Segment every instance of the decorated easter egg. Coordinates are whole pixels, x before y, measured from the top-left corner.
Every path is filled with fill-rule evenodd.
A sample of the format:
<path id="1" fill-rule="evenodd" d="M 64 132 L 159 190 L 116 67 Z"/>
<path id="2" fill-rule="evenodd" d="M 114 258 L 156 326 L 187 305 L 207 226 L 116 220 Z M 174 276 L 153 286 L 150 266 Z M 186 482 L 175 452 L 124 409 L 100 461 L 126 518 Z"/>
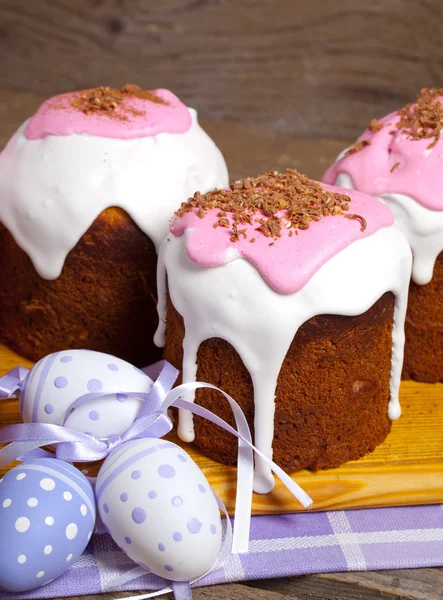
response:
<path id="1" fill-rule="evenodd" d="M 131 441 L 123 445 L 106 459 L 98 475 L 96 486 L 97 504 L 100 516 L 107 530 L 123 551 L 138 564 L 156 574 L 173 581 L 191 581 L 199 577 L 213 566 L 221 549 L 222 528 L 219 509 L 214 495 L 207 480 L 197 465 L 185 451 L 170 441 L 149 438 Z"/>
<path id="2" fill-rule="evenodd" d="M 71 429 L 99 437 L 106 437 L 112 434 L 120 434 L 127 430 L 137 416 L 142 400 L 128 396 L 125 392 L 134 392 L 147 393 L 154 383 L 145 373 L 127 362 L 107 354 L 85 350 L 71 350 L 54 353 L 37 362 L 26 378 L 20 397 L 21 414 L 24 422 L 37 422 L 64 425 Z M 99 394 L 111 394 L 105 398 L 97 398 Z"/>
<path id="3" fill-rule="evenodd" d="M 94 528 L 96 512 L 93 490 L 84 475 L 73 466 L 57 459 L 44 458 L 31 460 L 11 469 L 4 477 L 0 484 L 0 588 L 16 592 L 33 589 L 50 582 L 64 573 L 79 557 L 87 546 Z"/>

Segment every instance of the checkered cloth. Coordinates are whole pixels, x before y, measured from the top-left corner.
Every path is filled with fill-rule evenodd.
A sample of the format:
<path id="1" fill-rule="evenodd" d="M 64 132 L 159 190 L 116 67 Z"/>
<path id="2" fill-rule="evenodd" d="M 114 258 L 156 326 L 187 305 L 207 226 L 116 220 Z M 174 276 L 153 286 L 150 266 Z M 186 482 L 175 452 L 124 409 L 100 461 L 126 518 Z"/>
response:
<path id="1" fill-rule="evenodd" d="M 250 550 L 248 554 L 231 556 L 222 569 L 210 574 L 200 581 L 197 585 L 210 585 L 228 582 L 325 572 L 355 571 L 443 566 L 443 505 L 381 509 L 373 509 L 252 517 Z M 21 594 L 0 593 L 0 600 L 15 600 L 33 598 L 51 598 L 92 594 L 116 590 L 106 587 L 111 580 L 135 566 L 118 548 L 107 535 L 94 536 L 82 558 L 61 578 L 35 591 Z M 164 587 L 164 580 L 148 575 L 124 585 L 120 590 L 152 590 Z"/>

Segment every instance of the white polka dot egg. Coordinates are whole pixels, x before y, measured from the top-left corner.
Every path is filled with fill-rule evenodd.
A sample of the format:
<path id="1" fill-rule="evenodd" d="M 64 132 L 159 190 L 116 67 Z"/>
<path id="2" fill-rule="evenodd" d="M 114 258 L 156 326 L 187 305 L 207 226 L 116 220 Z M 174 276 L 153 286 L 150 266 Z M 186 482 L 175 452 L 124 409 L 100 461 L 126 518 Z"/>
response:
<path id="1" fill-rule="evenodd" d="M 50 582 L 64 573 L 79 557 L 87 546 L 95 525 L 95 504 L 93 490 L 84 475 L 71 465 L 56 459 L 44 458 L 31 460 L 12 469 L 6 474 L 0 484 L 0 588 L 15 592 L 30 590 Z"/>
<path id="2" fill-rule="evenodd" d="M 120 434 L 127 430 L 137 416 L 142 400 L 128 397 L 125 392 L 149 392 L 153 383 L 150 377 L 127 362 L 107 354 L 85 350 L 71 350 L 50 354 L 35 364 L 27 377 L 20 398 L 21 413 L 24 422 L 36 422 L 62 425 L 67 416 L 66 427 L 98 437 L 107 437 L 112 434 Z M 94 400 L 93 395 L 108 393 L 108 397 Z"/>
<path id="3" fill-rule="evenodd" d="M 220 513 L 216 500 L 207 480 L 192 458 L 183 450 L 172 442 L 152 438 L 127 442 L 106 459 L 98 475 L 96 487 L 98 509 L 105 527 L 114 540 L 127 555 L 141 566 L 167 579 L 175 581 L 187 581 L 196 579 L 213 566 L 220 551 L 222 534 Z"/>

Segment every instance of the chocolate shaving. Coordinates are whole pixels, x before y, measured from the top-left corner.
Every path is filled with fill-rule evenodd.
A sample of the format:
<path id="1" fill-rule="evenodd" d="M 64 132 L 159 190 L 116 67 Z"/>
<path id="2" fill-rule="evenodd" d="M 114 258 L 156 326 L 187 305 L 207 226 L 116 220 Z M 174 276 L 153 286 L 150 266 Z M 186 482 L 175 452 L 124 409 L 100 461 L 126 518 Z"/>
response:
<path id="1" fill-rule="evenodd" d="M 236 225 L 234 224 L 232 228 L 233 232 L 230 239 L 234 242 L 239 240 L 241 235 L 246 239 L 247 237 L 246 233 L 247 229 L 238 229 Z"/>
<path id="2" fill-rule="evenodd" d="M 348 213 L 344 215 L 345 218 L 358 220 L 361 224 L 361 228 L 360 231 L 363 232 L 366 230 L 367 226 L 367 222 L 365 218 L 363 216 L 352 213 Z"/>
<path id="3" fill-rule="evenodd" d="M 431 141 L 426 149 L 432 149 L 441 138 L 443 127 L 443 88 L 423 88 L 418 95 L 416 100 L 397 110 L 397 114 L 400 118 L 395 125 L 396 129 L 390 130 L 388 135 L 393 135 L 399 131 L 411 140 L 416 140 L 430 139 Z M 347 150 L 346 157 L 351 154 L 357 152 L 370 143 L 370 140 L 359 140 Z M 375 118 L 368 124 L 368 129 L 372 132 L 378 132 L 384 126 Z M 393 124 L 388 122 L 387 127 Z M 395 164 L 391 172 L 396 168 Z"/>
<path id="4" fill-rule="evenodd" d="M 127 120 L 126 116 L 120 112 L 115 110 L 128 98 L 137 98 L 149 101 L 158 104 L 166 104 L 166 101 L 149 91 L 143 90 L 140 86 L 133 84 L 125 84 L 120 90 L 106 86 L 104 86 L 74 93 L 71 105 L 86 115 L 101 114 L 118 118 L 121 120 Z M 144 113 L 131 108 L 125 107 L 125 111 L 137 116 Z M 53 105 L 53 108 L 62 108 L 62 106 Z"/>
<path id="5" fill-rule="evenodd" d="M 397 130 L 406 135 L 409 139 L 414 140 L 430 139 L 433 141 L 426 147 L 429 149 L 433 148 L 440 138 L 443 127 L 443 89 L 431 88 L 423 88 L 420 92 L 415 102 L 407 104 L 404 108 L 398 109 L 397 114 L 401 117 L 396 126 Z"/>
<path id="6" fill-rule="evenodd" d="M 346 195 L 324 189 L 321 184 L 292 169 L 287 169 L 284 175 L 274 171 L 256 178 L 249 178 L 232 183 L 229 190 L 215 190 L 204 195 L 198 192 L 178 209 L 175 214 L 180 217 L 191 211 L 195 210 L 199 216 L 211 210 L 216 210 L 218 219 L 213 226 L 231 228 L 231 240 L 235 242 L 242 238 L 247 239 L 247 228 L 238 228 L 243 224 L 257 224 L 256 231 L 268 238 L 275 240 L 281 237 L 283 230 L 287 230 L 290 237 L 299 230 L 307 230 L 312 222 L 316 222 L 327 216 L 342 216 L 359 220 L 362 225 L 362 232 L 366 227 L 366 222 L 363 217 L 348 212 L 351 199 Z M 253 243 L 257 240 L 253 236 L 249 241 Z"/>
<path id="7" fill-rule="evenodd" d="M 266 237 L 280 237 L 282 228 L 279 218 L 272 217 L 266 221 L 263 218 L 261 225 L 257 229 L 257 231 L 261 231 Z"/>
<path id="8" fill-rule="evenodd" d="M 224 217 L 220 218 L 215 222 L 213 227 L 215 228 L 219 227 L 218 226 L 227 228 L 230 227 L 230 222 L 228 218 Z"/>
<path id="9" fill-rule="evenodd" d="M 397 162 L 397 164 L 396 162 L 390 170 L 391 173 L 393 173 L 400 164 L 400 162 Z"/>
<path id="10" fill-rule="evenodd" d="M 383 128 L 383 124 L 382 124 L 375 118 L 373 118 L 370 122 L 368 126 L 368 129 L 373 132 L 377 132 L 381 130 Z"/>
<path id="11" fill-rule="evenodd" d="M 351 155 L 359 151 L 370 144 L 370 140 L 360 140 L 356 142 L 346 151 L 345 155 L 346 157 Z"/>

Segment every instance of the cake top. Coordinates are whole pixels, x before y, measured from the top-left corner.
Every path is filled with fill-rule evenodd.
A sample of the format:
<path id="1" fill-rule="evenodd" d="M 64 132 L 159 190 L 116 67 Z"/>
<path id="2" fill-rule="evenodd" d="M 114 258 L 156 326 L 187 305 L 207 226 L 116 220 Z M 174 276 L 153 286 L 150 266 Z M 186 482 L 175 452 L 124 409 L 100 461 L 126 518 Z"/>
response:
<path id="1" fill-rule="evenodd" d="M 213 141 L 199 125 L 196 111 L 184 105 L 167 89 L 148 93 L 135 86 L 127 85 L 120 90 L 104 88 L 64 94 L 45 102 L 33 117 L 20 126 L 0 153 L 0 221 L 9 231 L 18 245 L 30 258 L 40 276 L 46 279 L 56 279 L 61 273 L 67 256 L 102 212 L 111 207 L 122 209 L 153 242 L 157 249 L 169 232 L 170 216 L 180 203 L 197 189 L 206 192 L 217 186 L 224 187 L 228 182 L 227 168 L 222 155 Z"/>
<path id="2" fill-rule="evenodd" d="M 25 132 L 28 139 L 40 139 L 50 135 L 63 136 L 75 134 L 86 134 L 110 138 L 129 139 L 152 136 L 162 133 L 183 133 L 189 130 L 192 120 L 189 110 L 170 91 L 162 89 L 146 91 L 136 84 L 126 84 L 120 89 L 100 87 L 82 91 L 71 92 L 56 96 L 45 101 L 29 121 Z"/>
<path id="3" fill-rule="evenodd" d="M 324 217 L 342 215 L 346 217 L 360 220 L 363 232 L 366 227 L 366 221 L 363 217 L 348 212 L 350 199 L 348 195 L 324 189 L 321 184 L 292 169 L 287 169 L 285 174 L 279 174 L 274 171 L 262 176 L 240 180 L 231 185 L 229 190 L 216 190 L 208 193 L 203 196 L 198 192 L 180 207 L 175 214 L 180 217 L 196 208 L 199 217 L 203 218 L 209 210 L 218 210 L 219 219 L 214 223 L 214 227 L 232 227 L 231 242 L 239 241 L 241 234 L 246 240 L 248 236 L 247 229 L 240 226 L 257 224 L 254 231 L 275 239 L 281 236 L 283 227 L 288 230 L 291 237 L 297 229 L 307 230 L 311 223 L 319 221 Z M 250 241 L 256 240 L 254 236 Z"/>
<path id="4" fill-rule="evenodd" d="M 395 125 L 398 130 L 412 140 L 431 139 L 432 141 L 428 144 L 427 149 L 431 149 L 436 145 L 439 140 L 443 126 L 443 89 L 427 88 L 423 88 L 417 98 L 415 103 L 410 103 L 397 111 L 400 119 Z M 380 124 L 378 131 L 383 126 Z"/>
<path id="5" fill-rule="evenodd" d="M 350 147 L 343 156 L 327 170 L 323 178 L 326 183 L 334 183 L 339 173 L 347 173 L 351 178 L 356 188 L 369 194 L 380 195 L 387 193 L 397 193 L 407 195 L 431 210 L 443 210 L 443 195 L 434 192 L 443 188 L 443 141 L 441 137 L 443 126 L 443 89 L 424 88 L 413 102 L 379 120 L 373 119 L 355 144 Z"/>
<path id="6" fill-rule="evenodd" d="M 171 224 L 171 232 L 178 237 L 187 230 L 186 242 L 188 257 L 202 267 L 218 266 L 242 256 L 253 264 L 272 288 L 281 293 L 288 294 L 298 291 L 326 261 L 353 242 L 393 223 L 393 216 L 390 210 L 376 199 L 361 193 L 321 184 L 289 168 L 283 175 L 275 171 L 256 178 L 249 178 L 235 182 L 226 190 L 216 190 L 204 195 L 197 193 L 181 206 Z"/>
<path id="7" fill-rule="evenodd" d="M 423 88 L 415 101 L 396 111 L 396 116 L 395 123 L 386 123 L 373 118 L 369 124 L 367 129 L 373 133 L 379 132 L 382 128 L 392 126 L 388 134 L 395 135 L 396 129 L 410 140 L 431 140 L 427 146 L 427 150 L 431 149 L 436 145 L 440 138 L 443 127 L 443 89 L 427 88 Z M 361 139 L 347 150 L 346 155 L 354 153 L 371 144 L 371 141 L 367 139 Z"/>

